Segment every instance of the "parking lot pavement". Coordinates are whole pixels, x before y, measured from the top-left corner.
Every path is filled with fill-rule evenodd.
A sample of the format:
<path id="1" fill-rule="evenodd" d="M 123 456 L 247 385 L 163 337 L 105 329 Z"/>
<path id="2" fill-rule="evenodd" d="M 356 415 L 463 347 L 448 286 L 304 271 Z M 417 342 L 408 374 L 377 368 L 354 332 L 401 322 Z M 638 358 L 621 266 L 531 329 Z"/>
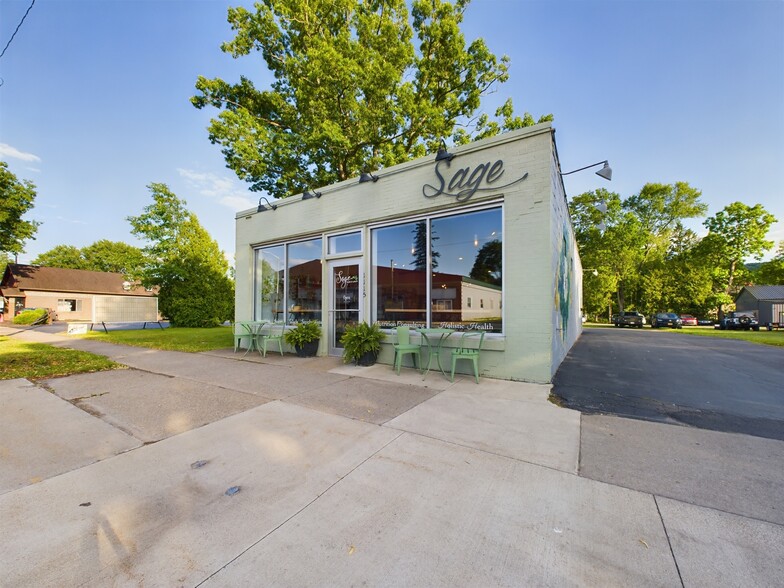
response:
<path id="1" fill-rule="evenodd" d="M 580 474 L 586 477 L 691 503 L 784 525 L 784 442 L 771 439 L 606 416 L 583 415 L 580 451 Z"/>
<path id="2" fill-rule="evenodd" d="M 585 330 L 560 367 L 553 380 L 553 393 L 561 399 L 564 406 L 588 413 L 613 414 L 619 416 L 669 423 L 675 422 L 706 429 L 784 440 L 784 397 L 782 393 L 782 366 L 784 362 L 784 348 L 739 341 L 647 330 L 590 328 Z"/>

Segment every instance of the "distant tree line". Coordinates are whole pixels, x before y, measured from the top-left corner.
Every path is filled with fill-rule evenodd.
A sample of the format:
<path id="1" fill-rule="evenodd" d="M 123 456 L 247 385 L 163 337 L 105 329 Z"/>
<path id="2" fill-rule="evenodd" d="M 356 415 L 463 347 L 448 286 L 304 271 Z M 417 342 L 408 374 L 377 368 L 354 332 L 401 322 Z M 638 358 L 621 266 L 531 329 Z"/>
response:
<path id="1" fill-rule="evenodd" d="M 637 310 L 647 315 L 661 311 L 693 314 L 702 317 L 715 317 L 728 309 L 738 291 L 746 284 L 784 284 L 784 243 L 780 244 L 776 258 L 753 269 L 743 262 L 749 258 L 759 259 L 775 245 L 764 237 L 776 219 L 759 204 L 750 206 L 741 202 L 732 203 L 702 222 L 708 232 L 701 237 L 683 225 L 685 219 L 705 217 L 707 206 L 700 201 L 701 192 L 684 181 L 673 184 L 648 183 L 636 194 L 625 199 L 604 189 L 583 193 L 572 200 L 570 207 L 583 267 L 587 269 L 584 276 L 584 312 L 594 320 L 608 319 L 612 313 L 627 310 Z M 606 204 L 607 212 L 601 212 L 600 202 Z"/>

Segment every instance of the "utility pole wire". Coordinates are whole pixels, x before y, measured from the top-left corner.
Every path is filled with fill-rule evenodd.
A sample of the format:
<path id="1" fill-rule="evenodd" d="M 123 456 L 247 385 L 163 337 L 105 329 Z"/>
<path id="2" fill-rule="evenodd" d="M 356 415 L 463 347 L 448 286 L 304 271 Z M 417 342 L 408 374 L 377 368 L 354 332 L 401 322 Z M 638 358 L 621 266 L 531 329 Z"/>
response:
<path id="1" fill-rule="evenodd" d="M 36 0 L 32 0 L 31 4 L 26 11 L 11 37 L 0 55 L 0 58 L 2 58 L 8 48 L 25 20 L 28 14 L 34 5 Z"/>

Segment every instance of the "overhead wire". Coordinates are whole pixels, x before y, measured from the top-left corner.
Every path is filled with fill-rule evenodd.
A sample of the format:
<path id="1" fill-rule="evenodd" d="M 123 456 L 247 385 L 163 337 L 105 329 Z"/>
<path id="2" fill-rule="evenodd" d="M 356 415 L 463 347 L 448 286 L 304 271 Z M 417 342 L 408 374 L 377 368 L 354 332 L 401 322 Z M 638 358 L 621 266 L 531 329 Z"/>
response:
<path id="1" fill-rule="evenodd" d="M 20 22 L 17 26 L 14 32 L 11 36 L 8 42 L 0 54 L 0 58 L 2 58 L 19 30 L 24 22 L 28 14 L 34 5 L 36 0 L 32 0 L 31 4 L 27 9 Z"/>

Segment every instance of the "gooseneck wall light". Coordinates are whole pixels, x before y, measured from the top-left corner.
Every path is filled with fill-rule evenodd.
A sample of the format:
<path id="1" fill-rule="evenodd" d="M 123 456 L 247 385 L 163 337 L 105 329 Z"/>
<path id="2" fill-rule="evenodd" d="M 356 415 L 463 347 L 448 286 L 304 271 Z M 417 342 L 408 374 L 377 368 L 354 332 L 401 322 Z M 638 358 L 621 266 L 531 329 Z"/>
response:
<path id="1" fill-rule="evenodd" d="M 262 212 L 268 210 L 276 210 L 278 205 L 270 203 L 266 197 L 262 196 L 259 200 L 259 204 L 256 212 Z M 262 205 L 262 200 L 266 202 L 268 206 Z"/>
<path id="2" fill-rule="evenodd" d="M 373 182 L 377 182 L 379 179 L 379 177 L 374 175 L 371 173 L 362 173 L 359 179 L 359 183 Z"/>
<path id="3" fill-rule="evenodd" d="M 455 155 L 448 152 L 446 145 L 443 139 L 441 139 L 440 145 L 437 152 L 436 157 L 436 162 L 444 160 L 451 162 Z"/>
<path id="4" fill-rule="evenodd" d="M 319 199 L 322 195 L 322 193 L 317 191 L 315 192 L 305 191 L 302 196 L 302 200 L 304 200 L 314 198 Z"/>
<path id="5" fill-rule="evenodd" d="M 583 167 L 569 172 L 562 173 L 559 175 L 563 176 L 568 175 L 603 164 L 603 168 L 594 173 L 607 180 L 610 181 L 612 180 L 612 170 L 607 160 L 604 161 L 600 162 Z"/>

